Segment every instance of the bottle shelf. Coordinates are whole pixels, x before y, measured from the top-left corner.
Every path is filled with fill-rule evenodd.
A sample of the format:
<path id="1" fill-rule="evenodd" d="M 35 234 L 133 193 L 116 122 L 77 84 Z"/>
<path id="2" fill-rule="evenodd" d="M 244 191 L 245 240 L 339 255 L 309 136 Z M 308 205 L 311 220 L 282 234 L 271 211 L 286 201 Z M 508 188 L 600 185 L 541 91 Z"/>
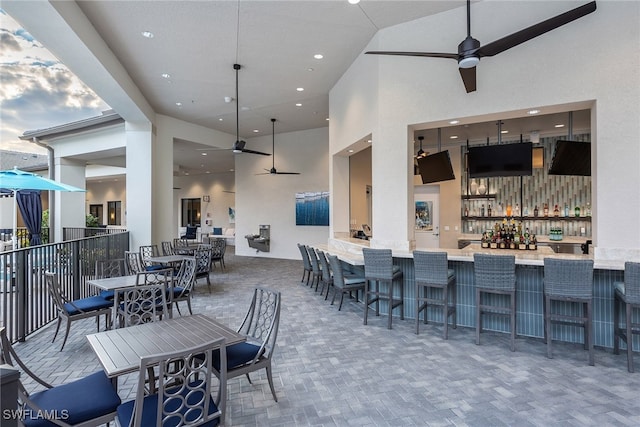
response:
<path id="1" fill-rule="evenodd" d="M 530 216 L 521 216 L 517 217 L 507 217 L 508 221 L 512 218 L 519 221 L 582 221 L 591 222 L 591 217 L 557 217 L 551 216 L 547 217 L 541 216 L 536 217 Z M 462 216 L 461 219 L 464 220 L 476 220 L 497 221 L 501 221 L 506 217 L 500 216 Z"/>
<path id="2" fill-rule="evenodd" d="M 487 194 L 483 195 L 462 195 L 461 198 L 463 200 L 492 200 L 496 199 L 497 195 L 495 194 Z"/>

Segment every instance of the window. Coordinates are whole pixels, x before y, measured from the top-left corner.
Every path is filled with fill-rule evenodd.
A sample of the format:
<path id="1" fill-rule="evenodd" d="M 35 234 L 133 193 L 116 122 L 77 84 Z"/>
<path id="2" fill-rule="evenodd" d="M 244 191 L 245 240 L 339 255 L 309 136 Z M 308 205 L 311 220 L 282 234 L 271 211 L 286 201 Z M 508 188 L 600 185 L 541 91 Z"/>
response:
<path id="1" fill-rule="evenodd" d="M 186 227 L 187 225 L 194 226 L 200 226 L 201 208 L 201 202 L 199 198 L 190 198 L 188 199 L 182 199 L 182 207 L 181 226 Z"/>
<path id="2" fill-rule="evenodd" d="M 107 225 L 121 225 L 121 201 L 107 201 L 108 213 L 108 220 Z"/>
<path id="3" fill-rule="evenodd" d="M 103 205 L 101 204 L 91 204 L 89 207 L 89 213 L 93 216 L 97 218 L 99 224 L 104 224 L 103 215 Z"/>

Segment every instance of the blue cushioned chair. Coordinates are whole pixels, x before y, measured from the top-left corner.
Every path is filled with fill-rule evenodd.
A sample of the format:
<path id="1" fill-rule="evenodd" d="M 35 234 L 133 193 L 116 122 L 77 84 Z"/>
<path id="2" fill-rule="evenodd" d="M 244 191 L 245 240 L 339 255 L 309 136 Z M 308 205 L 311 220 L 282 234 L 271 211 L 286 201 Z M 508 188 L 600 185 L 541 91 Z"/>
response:
<path id="1" fill-rule="evenodd" d="M 181 301 L 186 301 L 190 315 L 192 314 L 191 297 L 193 287 L 195 280 L 195 275 L 197 263 L 195 257 L 185 257 L 182 261 L 179 269 L 174 279 L 174 285 L 170 297 L 170 304 L 174 304 L 180 315 L 181 313 L 178 304 Z"/>
<path id="2" fill-rule="evenodd" d="M 186 226 L 186 231 L 184 235 L 181 235 L 181 239 L 190 240 L 197 240 L 197 226 Z"/>
<path id="3" fill-rule="evenodd" d="M 0 364 L 7 364 L 19 368 L 33 380 L 47 389 L 29 395 L 21 381 L 19 385 L 19 401 L 26 417 L 20 421 L 27 427 L 49 427 L 53 425 L 43 414 L 52 414 L 61 418 L 55 422 L 63 426 L 75 426 L 80 425 L 84 427 L 95 426 L 108 423 L 115 418 L 117 408 L 121 401 L 110 379 L 101 371 L 63 385 L 52 386 L 31 372 L 19 358 L 9 342 L 7 337 L 5 328 L 0 328 Z"/>
<path id="4" fill-rule="evenodd" d="M 123 427 L 146 427 L 186 425 L 191 426 L 217 426 L 224 418 L 226 402 L 226 355 L 224 338 L 219 338 L 191 348 L 141 359 L 141 366 L 136 398 L 121 405 L 117 409 L 119 424 Z M 219 377 L 216 396 L 214 397 L 211 371 L 213 367 L 214 351 L 218 354 L 217 358 Z M 158 390 L 148 396 L 145 392 L 145 386 L 148 382 L 158 380 Z M 158 370 L 158 377 L 152 377 L 154 368 Z"/>
<path id="5" fill-rule="evenodd" d="M 280 292 L 260 287 L 255 287 L 250 307 L 238 331 L 247 337 L 247 341 L 226 347 L 227 378 L 234 378 L 245 374 L 251 384 L 249 373 L 265 368 L 269 385 L 275 401 L 277 402 L 277 396 L 273 385 L 271 361 L 275 346 L 279 324 L 281 296 Z M 222 382 L 223 369 L 219 354 L 214 354 L 214 373 Z"/>
<path id="6" fill-rule="evenodd" d="M 92 317 L 96 318 L 97 327 L 99 332 L 99 316 L 105 315 L 106 329 L 110 324 L 111 310 L 113 306 L 113 301 L 106 299 L 101 296 L 94 296 L 76 300 L 71 300 L 66 297 L 62 291 L 56 273 L 49 272 L 45 272 L 45 280 L 48 291 L 53 301 L 58 314 L 58 320 L 55 333 L 52 342 L 54 342 L 63 319 L 66 319 L 66 331 L 60 351 L 64 348 L 70 329 L 71 324 L 73 321 Z"/>

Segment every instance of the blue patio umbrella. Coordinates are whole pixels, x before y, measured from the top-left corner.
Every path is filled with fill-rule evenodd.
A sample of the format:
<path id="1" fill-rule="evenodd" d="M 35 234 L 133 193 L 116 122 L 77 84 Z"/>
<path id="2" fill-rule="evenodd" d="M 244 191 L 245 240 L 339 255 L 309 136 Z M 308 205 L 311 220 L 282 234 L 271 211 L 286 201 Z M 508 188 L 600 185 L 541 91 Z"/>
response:
<path id="1" fill-rule="evenodd" d="M 0 190 L 5 190 L 12 193 L 14 197 L 13 218 L 13 235 L 12 240 L 14 250 L 17 246 L 16 229 L 17 231 L 17 212 L 16 208 L 17 200 L 17 193 L 22 190 L 60 191 L 79 192 L 84 192 L 85 190 L 48 179 L 33 173 L 24 171 L 15 168 L 11 170 L 0 171 Z"/>

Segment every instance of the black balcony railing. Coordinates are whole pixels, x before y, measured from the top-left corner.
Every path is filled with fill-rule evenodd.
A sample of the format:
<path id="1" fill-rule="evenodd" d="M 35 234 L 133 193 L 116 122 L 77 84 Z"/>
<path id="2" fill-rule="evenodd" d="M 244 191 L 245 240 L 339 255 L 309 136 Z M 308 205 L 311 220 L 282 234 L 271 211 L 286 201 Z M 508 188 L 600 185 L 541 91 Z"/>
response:
<path id="1" fill-rule="evenodd" d="M 0 253 L 0 327 L 6 327 L 9 339 L 13 342 L 24 340 L 27 336 L 57 318 L 57 314 L 52 300 L 46 290 L 44 274 L 48 270 L 57 273 L 63 291 L 71 300 L 87 296 L 95 292 L 85 282 L 94 275 L 96 261 L 124 257 L 124 251 L 129 250 L 129 232 L 117 229 L 118 233 L 105 233 L 91 237 L 85 237 L 64 242 L 23 248 Z"/>

